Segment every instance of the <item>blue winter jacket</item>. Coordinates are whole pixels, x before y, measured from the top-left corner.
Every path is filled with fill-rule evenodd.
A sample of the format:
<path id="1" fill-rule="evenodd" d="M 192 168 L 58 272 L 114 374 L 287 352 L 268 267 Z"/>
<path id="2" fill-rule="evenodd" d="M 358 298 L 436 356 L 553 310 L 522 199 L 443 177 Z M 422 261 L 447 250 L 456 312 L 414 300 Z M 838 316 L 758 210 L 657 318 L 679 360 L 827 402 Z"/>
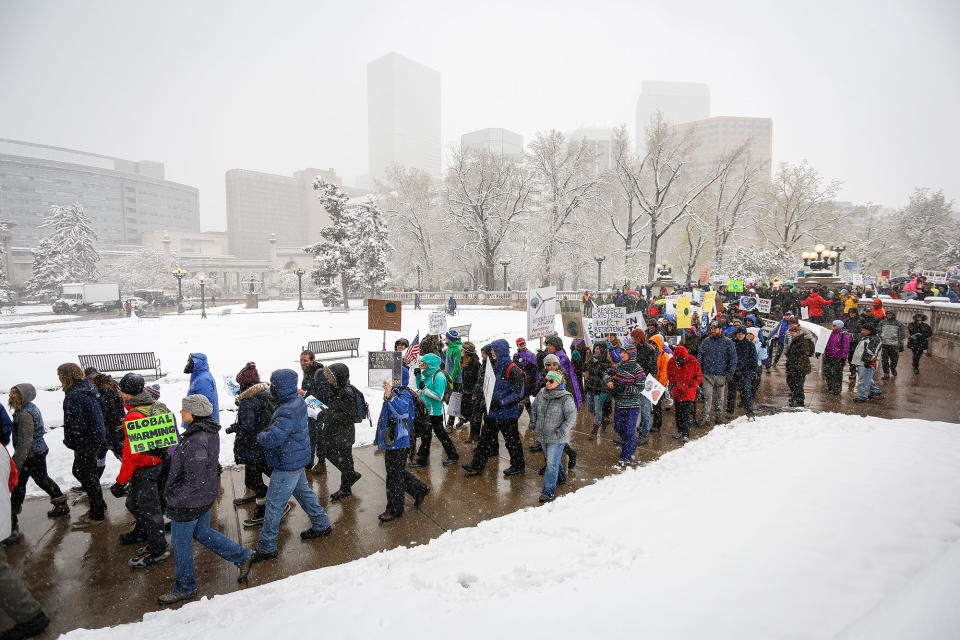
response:
<path id="1" fill-rule="evenodd" d="M 722 336 L 716 338 L 709 336 L 701 341 L 697 355 L 703 375 L 732 376 L 737 367 L 737 353 L 733 343 L 730 339 Z"/>
<path id="2" fill-rule="evenodd" d="M 12 421 L 5 409 L 0 404 L 0 444 L 6 446 L 10 443 L 12 428 Z"/>
<path id="3" fill-rule="evenodd" d="M 97 390 L 86 378 L 75 383 L 66 391 L 63 403 L 64 421 L 64 443 L 67 448 L 74 450 L 89 446 L 106 447 L 106 432 Z"/>
<path id="4" fill-rule="evenodd" d="M 199 394 L 204 395 L 211 403 L 213 407 L 212 417 L 219 424 L 220 422 L 218 396 L 215 380 L 210 372 L 207 357 L 201 353 L 191 353 L 190 356 L 194 365 L 190 380 L 188 395 Z"/>
<path id="5" fill-rule="evenodd" d="M 411 390 L 405 387 L 399 388 L 394 386 L 390 401 L 385 400 L 378 421 L 376 435 L 376 444 L 380 450 L 396 450 L 410 448 L 410 432 L 415 419 L 415 407 Z M 388 426 L 388 421 L 391 416 L 396 420 L 396 436 L 392 445 L 386 444 L 384 440 Z"/>
<path id="6" fill-rule="evenodd" d="M 283 471 L 293 471 L 304 467 L 312 461 L 306 403 L 297 392 L 298 374 L 290 369 L 279 369 L 271 375 L 271 392 L 277 404 L 272 416 L 269 427 L 257 436 L 257 440 L 263 448 L 267 464 L 273 469 Z"/>
<path id="7" fill-rule="evenodd" d="M 519 402 L 524 396 L 524 382 L 525 376 L 520 366 L 514 366 L 511 370 L 510 380 L 506 380 L 506 371 L 511 363 L 509 345 L 505 339 L 498 339 L 489 344 L 497 359 L 492 364 L 496 379 L 491 402 L 491 410 L 485 414 L 489 419 L 502 420 L 516 420 L 519 416 Z"/>

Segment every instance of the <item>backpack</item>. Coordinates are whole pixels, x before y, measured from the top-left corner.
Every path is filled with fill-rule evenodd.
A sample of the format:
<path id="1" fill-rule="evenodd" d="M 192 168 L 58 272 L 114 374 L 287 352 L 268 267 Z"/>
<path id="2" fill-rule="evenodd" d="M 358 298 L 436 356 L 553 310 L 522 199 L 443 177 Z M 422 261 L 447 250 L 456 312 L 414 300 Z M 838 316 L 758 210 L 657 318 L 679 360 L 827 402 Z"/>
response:
<path id="1" fill-rule="evenodd" d="M 354 395 L 356 404 L 356 413 L 354 423 L 360 423 L 369 417 L 369 408 L 364 396 L 357 388 L 352 385 L 350 385 L 352 391 Z"/>
<path id="2" fill-rule="evenodd" d="M 453 392 L 453 381 L 449 374 L 443 369 L 439 369 L 434 375 L 434 379 L 438 374 L 442 374 L 444 376 L 446 383 L 445 389 L 441 399 L 443 403 L 449 403 L 450 398 Z"/>
<path id="3" fill-rule="evenodd" d="M 524 373 L 522 367 L 520 370 L 523 377 L 524 384 L 519 395 L 522 399 L 524 397 L 527 386 L 527 377 Z M 509 382 L 511 372 L 513 367 L 520 367 L 515 363 L 510 363 L 506 369 L 504 379 Z M 566 377 L 565 371 L 564 376 Z"/>
<path id="4" fill-rule="evenodd" d="M 413 436 L 423 438 L 426 434 L 431 432 L 431 424 L 427 408 L 425 403 L 419 394 L 410 390 L 413 399 L 414 407 L 414 414 Z"/>

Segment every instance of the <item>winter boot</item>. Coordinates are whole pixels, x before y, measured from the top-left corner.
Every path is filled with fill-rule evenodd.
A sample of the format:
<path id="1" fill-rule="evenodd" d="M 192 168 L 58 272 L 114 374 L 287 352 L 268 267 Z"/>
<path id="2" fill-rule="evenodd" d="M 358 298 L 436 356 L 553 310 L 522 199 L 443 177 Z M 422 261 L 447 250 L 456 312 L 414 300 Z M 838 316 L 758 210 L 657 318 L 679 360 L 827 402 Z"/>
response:
<path id="1" fill-rule="evenodd" d="M 599 431 L 599 427 L 598 426 L 594 426 L 591 432 L 588 437 L 588 439 L 592 441 L 596 439 Z"/>
<path id="2" fill-rule="evenodd" d="M 60 496 L 50 500 L 54 508 L 46 513 L 48 518 L 55 518 L 63 516 L 69 516 L 70 511 L 67 502 L 66 496 Z"/>

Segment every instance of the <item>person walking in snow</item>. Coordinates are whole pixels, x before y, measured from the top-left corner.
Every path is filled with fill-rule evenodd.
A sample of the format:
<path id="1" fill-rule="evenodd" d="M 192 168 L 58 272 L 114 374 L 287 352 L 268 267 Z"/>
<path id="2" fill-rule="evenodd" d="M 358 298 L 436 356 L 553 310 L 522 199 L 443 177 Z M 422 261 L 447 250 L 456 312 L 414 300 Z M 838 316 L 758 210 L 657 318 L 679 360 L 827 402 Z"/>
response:
<path id="1" fill-rule="evenodd" d="M 701 341 L 698 351 L 698 360 L 702 370 L 703 378 L 702 384 L 704 404 L 700 421 L 701 426 L 708 426 L 710 422 L 711 406 L 713 410 L 713 424 L 721 424 L 721 410 L 724 400 L 724 390 L 727 384 L 728 380 L 732 380 L 737 364 L 737 352 L 732 342 L 721 334 L 721 325 L 717 322 L 711 322 L 708 337 Z"/>
<path id="2" fill-rule="evenodd" d="M 324 372 L 324 365 L 316 361 L 314 352 L 308 349 L 302 351 L 299 358 L 303 377 L 298 394 L 304 397 L 312 396 L 325 405 L 330 405 L 330 385 Z M 320 414 L 315 418 L 308 417 L 308 425 L 310 430 L 311 446 L 311 459 L 306 469 L 315 474 L 326 474 L 326 451 L 324 442 L 323 425 L 324 415 Z M 316 466 L 313 466 L 313 457 L 315 453 L 317 460 Z"/>
<path id="3" fill-rule="evenodd" d="M 340 488 L 330 495 L 331 500 L 337 501 L 352 495 L 352 486 L 362 477 L 355 469 L 352 449 L 356 439 L 357 407 L 357 396 L 360 392 L 350 384 L 350 372 L 345 364 L 337 362 L 330 365 L 324 372 L 330 384 L 330 400 L 329 409 L 323 414 L 325 447 L 327 458 L 340 472 Z"/>
<path id="4" fill-rule="evenodd" d="M 444 466 L 452 465 L 459 459 L 459 455 L 453 442 L 443 425 L 443 397 L 448 384 L 446 376 L 440 369 L 441 365 L 441 358 L 434 354 L 426 354 L 421 359 L 419 368 L 415 370 L 416 388 L 420 390 L 429 413 L 432 432 L 428 431 L 422 437 L 416 460 L 409 466 L 416 468 L 426 466 L 429 462 L 429 457 L 432 439 L 432 435 L 436 435 L 447 457 L 443 461 Z"/>
<path id="5" fill-rule="evenodd" d="M 564 377 L 560 371 L 552 370 L 545 373 L 545 388 L 539 391 L 533 404 L 530 419 L 530 427 L 544 452 L 545 466 L 543 486 L 539 502 L 548 502 L 554 499 L 557 484 L 565 484 L 566 474 L 561 464 L 561 458 L 577 418 L 577 411 L 573 397 L 565 388 Z"/>
<path id="6" fill-rule="evenodd" d="M 220 420 L 217 388 L 215 380 L 210 372 L 207 357 L 202 353 L 191 353 L 183 372 L 191 375 L 188 395 L 200 394 L 206 396 L 213 406 L 213 419 L 219 424 Z"/>
<path id="7" fill-rule="evenodd" d="M 903 323 L 896 319 L 896 313 L 892 310 L 887 310 L 884 319 L 879 322 L 878 331 L 881 342 L 881 360 L 884 380 L 897 376 L 897 366 L 900 353 L 904 351 L 905 329 Z"/>
<path id="8" fill-rule="evenodd" d="M 623 470 L 631 461 L 637 445 L 637 424 L 641 409 L 641 393 L 646 375 L 636 361 L 637 350 L 632 345 L 621 351 L 621 361 L 605 379 L 606 387 L 615 399 L 614 420 L 614 428 L 621 440 L 621 453 L 616 467 Z"/>
<path id="9" fill-rule="evenodd" d="M 394 388 L 388 380 L 383 383 L 384 401 L 378 422 L 375 439 L 378 449 L 384 452 L 384 463 L 385 467 L 387 507 L 378 517 L 381 523 L 389 522 L 403 516 L 404 510 L 404 494 L 408 493 L 413 497 L 415 508 L 419 508 L 431 489 L 405 468 L 410 444 L 410 438 L 415 422 L 415 408 L 412 390 L 405 386 Z"/>
<path id="10" fill-rule="evenodd" d="M 89 511 L 72 524 L 73 528 L 82 528 L 99 524 L 105 519 L 106 504 L 99 481 L 97 462 L 107 451 L 106 435 L 102 413 L 96 390 L 84 376 L 78 365 L 74 363 L 64 363 L 57 368 L 57 375 L 64 391 L 63 412 L 63 440 L 66 447 L 74 451 L 73 473 L 88 497 Z"/>
<path id="11" fill-rule="evenodd" d="M 260 511 L 265 503 L 267 487 L 263 480 L 263 474 L 269 475 L 270 470 L 266 463 L 263 450 L 257 441 L 257 435 L 268 427 L 273 413 L 273 406 L 269 384 L 261 382 L 255 363 L 249 361 L 235 378 L 240 388 L 235 399 L 237 414 L 236 422 L 226 430 L 235 434 L 233 450 L 236 463 L 244 465 L 244 482 L 246 491 L 244 495 L 234 499 L 233 504 L 238 507 L 255 501 Z M 263 513 L 255 513 L 255 517 L 263 518 Z"/>
<path id="12" fill-rule="evenodd" d="M 861 325 L 861 332 L 862 336 L 854 352 L 853 361 L 858 367 L 858 397 L 853 400 L 857 402 L 866 402 L 871 398 L 881 395 L 882 391 L 874 380 L 876 365 L 876 360 L 879 354 L 881 346 L 881 339 L 876 333 L 876 324 L 872 321 L 865 320 Z"/>
<path id="13" fill-rule="evenodd" d="M 826 380 L 828 393 L 839 396 L 841 392 L 844 365 L 849 355 L 850 343 L 850 336 L 844 329 L 844 322 L 838 319 L 833 321 L 832 328 L 824 353 L 824 375 Z"/>
<path id="14" fill-rule="evenodd" d="M 18 518 L 26 493 L 26 485 L 31 477 L 49 496 L 53 507 L 46 515 L 51 518 L 70 515 L 67 500 L 58 484 L 48 476 L 46 461 L 49 450 L 44 438 L 45 429 L 43 419 L 39 409 L 33 402 L 36 397 L 35 387 L 28 383 L 21 383 L 11 388 L 9 395 L 9 405 L 13 413 L 12 422 L 12 443 L 14 448 L 13 461 L 18 471 L 18 481 L 11 494 L 12 532 L 4 541 L 4 545 L 19 542 L 22 538 L 18 528 Z"/>
<path id="15" fill-rule="evenodd" d="M 240 569 L 239 582 L 247 582 L 254 552 L 239 545 L 210 526 L 210 512 L 218 494 L 219 482 L 217 470 L 220 445 L 219 434 L 220 426 L 212 417 L 213 405 L 202 394 L 187 395 L 182 401 L 181 418 L 184 429 L 177 446 L 170 455 L 170 469 L 165 489 L 166 513 L 171 519 L 171 541 L 175 562 L 175 578 L 172 590 L 158 597 L 159 604 L 165 606 L 196 597 L 197 589 L 194 568 L 193 544 L 194 540 L 222 558 L 234 564 Z"/>
<path id="16" fill-rule="evenodd" d="M 786 374 L 790 395 L 788 405 L 792 407 L 803 407 L 805 402 L 804 384 L 806 376 L 811 372 L 810 356 L 814 353 L 814 345 L 802 328 L 797 324 L 791 324 L 789 331 L 791 339 L 786 354 Z"/>
<path id="17" fill-rule="evenodd" d="M 924 351 L 929 347 L 929 340 L 932 336 L 932 330 L 929 324 L 926 323 L 927 318 L 925 314 L 921 313 L 916 313 L 913 317 L 913 322 L 908 325 L 908 329 L 909 337 L 907 343 L 908 347 L 912 350 L 913 356 L 912 362 L 914 374 L 919 374 L 919 364 Z"/>
<path id="18" fill-rule="evenodd" d="M 734 336 L 734 345 L 736 352 L 736 365 L 732 378 L 728 384 L 726 400 L 726 416 L 731 419 L 734 414 L 736 397 L 739 392 L 742 405 L 748 418 L 753 418 L 753 381 L 754 373 L 758 365 L 757 351 L 752 342 L 746 339 L 748 332 L 747 327 L 741 326 L 736 329 Z"/>
<path id="19" fill-rule="evenodd" d="M 453 394 L 459 394 L 461 407 L 462 410 L 463 383 L 461 363 L 462 349 L 462 341 L 459 334 L 456 330 L 451 329 L 445 333 L 444 339 L 446 346 L 443 369 L 449 376 L 453 383 L 451 398 Z M 446 427 L 449 432 L 453 429 L 456 416 L 451 413 L 448 417 L 448 421 Z"/>
<path id="20" fill-rule="evenodd" d="M 674 350 L 674 356 L 670 360 L 667 367 L 669 387 L 675 401 L 675 410 L 676 432 L 672 438 L 680 439 L 685 443 L 689 441 L 690 427 L 695 421 L 695 404 L 697 391 L 702 379 L 702 374 L 698 360 L 689 354 L 685 346 L 681 345 Z"/>

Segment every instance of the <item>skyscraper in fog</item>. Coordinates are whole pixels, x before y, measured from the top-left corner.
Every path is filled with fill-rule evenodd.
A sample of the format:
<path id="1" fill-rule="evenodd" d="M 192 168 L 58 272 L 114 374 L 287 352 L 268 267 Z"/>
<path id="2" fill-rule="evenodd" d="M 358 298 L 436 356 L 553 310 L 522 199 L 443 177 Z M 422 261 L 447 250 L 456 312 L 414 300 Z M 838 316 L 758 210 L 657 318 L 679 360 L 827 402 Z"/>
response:
<path id="1" fill-rule="evenodd" d="M 524 151 L 523 136 L 503 128 L 486 128 L 461 135 L 461 146 L 465 148 L 481 149 L 504 155 L 516 161 L 522 160 Z"/>
<path id="2" fill-rule="evenodd" d="M 676 124 L 705 119 L 710 116 L 710 99 L 708 85 L 700 83 L 649 81 L 644 80 L 642 84 L 642 90 L 636 106 L 636 138 L 638 151 L 643 151 L 646 131 L 651 119 L 659 110 L 662 114 L 664 119 L 672 124 Z"/>
<path id="3" fill-rule="evenodd" d="M 390 53 L 368 64 L 368 142 L 369 174 L 372 179 L 382 178 L 388 167 L 395 163 L 410 168 L 417 168 L 439 178 L 441 171 L 441 138 L 440 73 L 396 53 Z"/>

